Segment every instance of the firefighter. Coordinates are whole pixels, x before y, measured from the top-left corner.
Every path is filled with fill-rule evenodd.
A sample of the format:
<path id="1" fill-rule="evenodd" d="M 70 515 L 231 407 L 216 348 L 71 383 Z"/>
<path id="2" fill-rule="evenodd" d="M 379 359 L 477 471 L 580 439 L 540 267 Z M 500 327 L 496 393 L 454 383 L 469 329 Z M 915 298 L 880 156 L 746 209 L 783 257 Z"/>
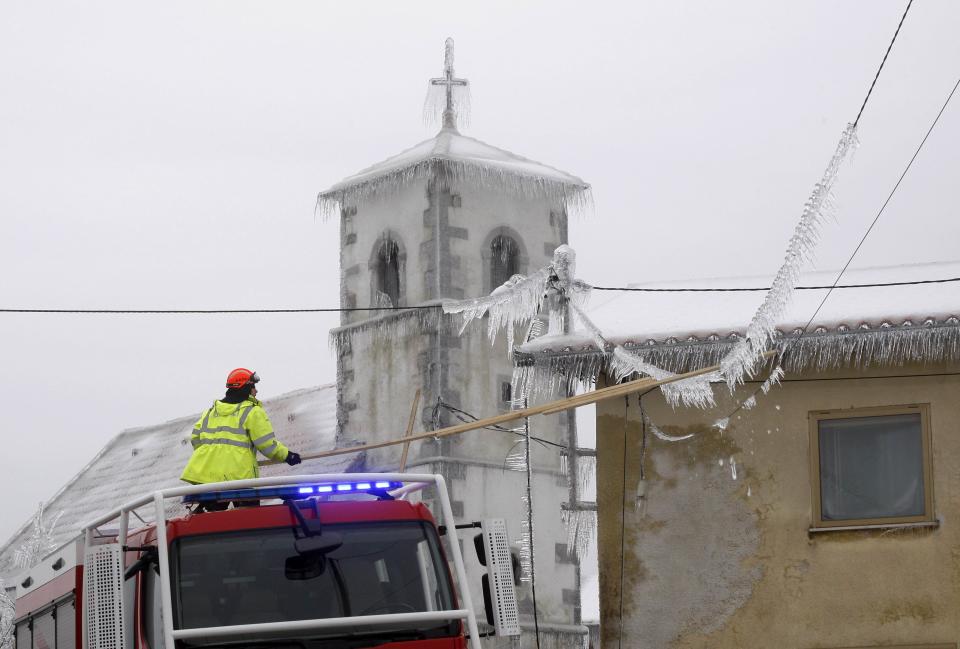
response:
<path id="1" fill-rule="evenodd" d="M 181 480 L 195 484 L 247 479 L 260 477 L 256 451 L 273 460 L 293 466 L 302 462 L 299 454 L 291 451 L 276 439 L 269 419 L 260 402 L 256 399 L 258 375 L 254 372 L 240 367 L 228 373 L 226 395 L 206 410 L 194 426 L 191 439 L 194 451 L 181 476 Z"/>

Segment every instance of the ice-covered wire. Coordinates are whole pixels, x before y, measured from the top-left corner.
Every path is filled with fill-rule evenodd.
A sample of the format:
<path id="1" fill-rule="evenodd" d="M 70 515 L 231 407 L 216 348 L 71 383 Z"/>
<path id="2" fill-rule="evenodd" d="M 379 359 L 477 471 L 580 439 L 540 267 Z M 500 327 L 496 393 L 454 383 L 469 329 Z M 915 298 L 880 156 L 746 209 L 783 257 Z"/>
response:
<path id="1" fill-rule="evenodd" d="M 748 325 L 745 336 L 741 338 L 721 361 L 721 371 L 731 390 L 752 374 L 776 334 L 776 325 L 789 303 L 803 263 L 809 259 L 818 240 L 822 223 L 834 209 L 831 194 L 842 164 L 857 144 L 856 129 L 851 122 L 844 130 L 834 153 L 819 182 L 814 186 L 788 244 L 783 263 L 776 274 L 769 290 Z"/>
<path id="2" fill-rule="evenodd" d="M 960 84 L 960 79 L 958 79 L 906 166 L 859 242 L 838 274 L 832 286 L 827 287 L 829 291 L 824 296 L 798 336 L 788 343 L 787 347 L 791 344 L 796 345 L 807 333 L 817 315 L 833 291 L 840 286 L 839 282 L 845 272 L 849 267 L 856 255 L 871 232 L 915 161 Z M 745 400 L 739 403 L 733 411 L 724 419 L 728 420 L 749 402 L 755 403 L 757 395 L 761 392 L 766 395 L 772 386 L 781 380 L 783 373 L 782 364 L 777 363 L 767 380 Z M 786 347 L 779 352 L 778 356 L 782 357 Z M 933 283 L 933 281 L 926 280 L 922 283 Z"/>

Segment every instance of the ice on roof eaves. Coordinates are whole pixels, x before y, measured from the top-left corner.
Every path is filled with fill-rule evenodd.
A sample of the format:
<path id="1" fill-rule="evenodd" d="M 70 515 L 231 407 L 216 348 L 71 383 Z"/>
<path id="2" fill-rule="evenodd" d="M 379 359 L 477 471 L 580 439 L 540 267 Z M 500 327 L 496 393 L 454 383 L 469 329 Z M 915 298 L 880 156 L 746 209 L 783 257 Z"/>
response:
<path id="1" fill-rule="evenodd" d="M 541 163 L 533 161 L 459 133 L 453 129 L 443 129 L 436 136 L 345 179 L 318 195 L 318 207 L 325 216 L 331 215 L 346 203 L 354 203 L 365 198 L 390 193 L 413 182 L 436 179 L 447 185 L 464 182 L 479 187 L 527 197 L 542 197 L 571 210 L 582 209 L 590 204 L 589 185 L 578 177 Z"/>

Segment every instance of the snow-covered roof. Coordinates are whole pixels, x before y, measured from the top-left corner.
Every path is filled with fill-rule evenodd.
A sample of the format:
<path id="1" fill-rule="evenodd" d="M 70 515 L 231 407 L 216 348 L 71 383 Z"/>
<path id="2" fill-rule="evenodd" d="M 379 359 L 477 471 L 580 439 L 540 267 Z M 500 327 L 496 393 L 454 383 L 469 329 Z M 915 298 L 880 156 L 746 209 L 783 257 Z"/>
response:
<path id="1" fill-rule="evenodd" d="M 412 181 L 437 177 L 453 182 L 462 181 L 522 195 L 547 197 L 567 206 L 578 206 L 589 201 L 589 185 L 581 179 L 568 173 L 463 135 L 451 128 L 444 128 L 436 136 L 345 179 L 319 194 L 318 203 L 323 211 L 328 212 L 344 202 L 350 202 L 360 197 L 389 192 Z"/>
<path id="2" fill-rule="evenodd" d="M 44 509 L 47 517 L 62 514 L 55 528 L 54 544 L 59 545 L 71 539 L 83 524 L 131 500 L 138 495 L 164 488 L 183 485 L 178 478 L 191 453 L 190 432 L 200 414 L 196 413 L 166 423 L 123 431 L 111 440 L 87 465 L 46 503 Z M 300 454 L 310 454 L 333 448 L 336 434 L 336 385 L 325 385 L 292 392 L 264 401 L 264 406 L 272 422 L 279 440 Z M 282 464 L 262 468 L 263 476 L 297 473 L 343 472 L 358 459 L 358 455 L 346 454 L 317 460 L 306 460 L 295 468 Z M 0 549 L 0 575 L 13 572 L 13 556 L 31 532 L 31 521 L 27 521 Z"/>
<path id="3" fill-rule="evenodd" d="M 834 289 L 803 336 L 799 336 L 827 293 L 827 288 L 796 290 L 778 329 L 782 346 L 789 343 L 785 361 L 789 369 L 815 368 L 960 359 L 960 282 L 935 283 Z M 609 341 L 642 353 L 648 361 L 676 372 L 716 363 L 744 331 L 765 295 L 763 291 L 728 292 L 594 292 L 587 312 Z M 520 347 L 515 357 L 519 365 L 596 376 L 606 362 L 587 331 L 577 330 L 566 336 L 544 336 Z M 848 270 L 839 285 L 861 285 L 960 278 L 960 261 Z M 769 286 L 770 277 L 759 276 L 631 284 L 630 288 L 663 289 L 686 287 L 708 288 Z M 834 282 L 836 271 L 804 272 L 797 286 L 828 287 Z"/>

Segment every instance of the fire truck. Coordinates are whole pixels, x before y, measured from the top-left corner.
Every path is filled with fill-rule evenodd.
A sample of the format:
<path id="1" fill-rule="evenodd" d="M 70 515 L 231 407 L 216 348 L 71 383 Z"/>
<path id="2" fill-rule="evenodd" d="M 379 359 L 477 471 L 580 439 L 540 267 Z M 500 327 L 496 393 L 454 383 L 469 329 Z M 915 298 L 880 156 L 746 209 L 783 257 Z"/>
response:
<path id="1" fill-rule="evenodd" d="M 16 649 L 310 649 L 467 649 L 480 649 L 480 635 L 458 534 L 464 529 L 479 528 L 472 541 L 480 564 L 487 568 L 481 579 L 489 635 L 520 635 L 512 556 L 503 519 L 456 525 L 443 476 L 428 474 L 326 474 L 276 477 L 165 489 L 138 498 L 86 525 L 75 540 L 53 552 L 16 579 Z M 414 494 L 430 487 L 443 524 L 438 526 L 430 510 Z M 167 510 L 181 508 L 180 501 L 193 511 L 168 519 Z"/>

